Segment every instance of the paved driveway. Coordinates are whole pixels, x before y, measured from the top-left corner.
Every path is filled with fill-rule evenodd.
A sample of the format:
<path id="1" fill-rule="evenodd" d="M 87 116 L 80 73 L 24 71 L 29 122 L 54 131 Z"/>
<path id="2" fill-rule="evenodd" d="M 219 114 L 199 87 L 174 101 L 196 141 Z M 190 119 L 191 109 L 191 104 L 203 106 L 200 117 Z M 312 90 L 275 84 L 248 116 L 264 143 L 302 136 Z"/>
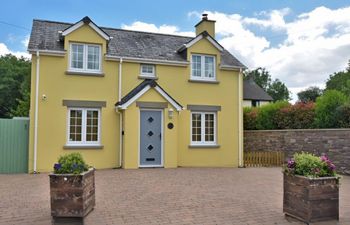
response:
<path id="1" fill-rule="evenodd" d="M 264 224 L 268 225 L 275 224 L 281 225 L 286 224 L 303 224 L 297 221 L 285 217 L 282 212 L 282 174 L 280 168 L 248 168 L 244 169 L 224 168 L 180 168 L 178 169 L 151 169 L 129 170 L 102 170 L 96 172 L 96 208 L 88 216 L 85 221 L 86 225 L 95 224 L 197 224 L 205 225 L 210 224 Z M 46 225 L 51 223 L 49 200 L 49 186 L 47 173 L 37 175 L 0 175 L 0 224 L 21 224 Z M 341 182 L 340 220 L 339 224 L 350 224 L 350 177 L 344 177 Z M 336 222 L 319 224 L 337 224 Z"/>

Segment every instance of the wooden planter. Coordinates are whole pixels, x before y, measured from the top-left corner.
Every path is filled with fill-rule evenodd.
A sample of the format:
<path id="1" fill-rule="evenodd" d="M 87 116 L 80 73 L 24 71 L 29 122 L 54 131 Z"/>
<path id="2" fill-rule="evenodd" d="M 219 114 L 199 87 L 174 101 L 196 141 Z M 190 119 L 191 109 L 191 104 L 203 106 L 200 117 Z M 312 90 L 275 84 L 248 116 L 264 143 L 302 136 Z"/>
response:
<path id="1" fill-rule="evenodd" d="M 334 177 L 310 178 L 299 176 L 284 174 L 284 188 L 283 211 L 287 215 L 294 217 L 307 223 L 318 221 L 335 220 L 339 220 L 339 182 L 338 178 Z"/>
<path id="2" fill-rule="evenodd" d="M 51 207 L 51 214 L 54 218 L 57 217 L 78 217 L 83 218 L 94 208 L 95 204 L 95 188 L 94 169 L 90 169 L 83 173 L 78 175 L 68 174 L 50 174 L 50 185 Z"/>

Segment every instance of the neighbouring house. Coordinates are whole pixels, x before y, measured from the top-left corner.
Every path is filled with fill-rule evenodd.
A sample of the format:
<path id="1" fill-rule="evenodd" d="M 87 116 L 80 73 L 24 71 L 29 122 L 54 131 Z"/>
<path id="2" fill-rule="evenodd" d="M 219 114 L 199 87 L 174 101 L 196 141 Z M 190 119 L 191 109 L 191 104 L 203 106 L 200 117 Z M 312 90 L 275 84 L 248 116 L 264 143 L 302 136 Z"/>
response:
<path id="1" fill-rule="evenodd" d="M 243 107 L 256 107 L 264 105 L 272 102 L 273 98 L 269 95 L 259 86 L 255 83 L 253 79 L 243 80 Z"/>
<path id="2" fill-rule="evenodd" d="M 29 172 L 51 171 L 59 155 L 74 151 L 81 153 L 88 163 L 96 168 L 127 168 L 158 167 L 173 168 L 181 166 L 188 167 L 237 167 L 242 165 L 243 143 L 242 111 L 243 81 L 241 70 L 246 67 L 220 45 L 215 39 L 215 23 L 204 14 L 202 20 L 195 26 L 196 38 L 102 27 L 95 24 L 88 16 L 75 23 L 34 20 L 28 48 L 32 56 L 29 167 Z"/>

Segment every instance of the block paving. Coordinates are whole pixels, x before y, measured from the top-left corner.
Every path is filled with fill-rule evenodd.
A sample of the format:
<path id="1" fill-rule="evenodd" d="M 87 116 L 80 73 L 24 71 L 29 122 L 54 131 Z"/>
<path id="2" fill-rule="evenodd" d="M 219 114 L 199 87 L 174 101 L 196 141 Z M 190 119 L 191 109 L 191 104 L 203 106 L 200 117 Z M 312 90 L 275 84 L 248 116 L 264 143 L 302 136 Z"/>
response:
<path id="1" fill-rule="evenodd" d="M 206 225 L 225 224 L 242 225 L 295 225 L 304 224 L 289 217 L 285 217 L 282 211 L 283 182 L 281 168 L 178 168 L 178 169 L 100 170 L 96 171 L 96 207 L 83 222 L 87 225 L 99 224 L 130 224 L 134 225 L 147 224 L 170 224 L 191 225 L 195 224 Z M 45 225 L 52 224 L 50 213 L 49 182 L 48 173 L 36 174 L 0 175 L 0 225 Z M 313 224 L 326 225 L 339 224 L 350 225 L 350 177 L 345 175 L 341 181 L 340 194 L 340 221 L 332 221 Z"/>

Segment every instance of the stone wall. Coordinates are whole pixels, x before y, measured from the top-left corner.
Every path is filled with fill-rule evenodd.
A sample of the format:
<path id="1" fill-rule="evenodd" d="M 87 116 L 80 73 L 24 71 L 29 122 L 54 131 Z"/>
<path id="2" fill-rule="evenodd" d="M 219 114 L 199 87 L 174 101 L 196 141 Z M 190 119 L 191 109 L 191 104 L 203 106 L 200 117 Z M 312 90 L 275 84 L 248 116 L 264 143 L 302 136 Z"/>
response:
<path id="1" fill-rule="evenodd" d="M 275 151 L 280 150 L 284 151 L 289 159 L 296 152 L 305 151 L 320 155 L 324 153 L 327 154 L 337 167 L 337 170 L 342 173 L 350 175 L 350 129 L 302 129 L 298 130 L 272 130 L 250 131 L 244 131 L 244 149 L 252 151 Z"/>

